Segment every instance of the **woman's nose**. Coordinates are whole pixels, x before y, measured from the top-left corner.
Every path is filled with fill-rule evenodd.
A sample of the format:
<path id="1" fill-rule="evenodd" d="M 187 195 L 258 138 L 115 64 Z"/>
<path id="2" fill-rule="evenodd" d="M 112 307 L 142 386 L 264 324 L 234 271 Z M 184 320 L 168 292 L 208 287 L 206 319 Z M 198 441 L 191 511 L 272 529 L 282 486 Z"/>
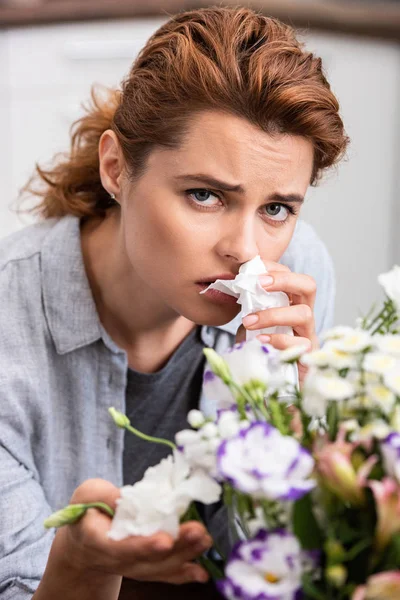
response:
<path id="1" fill-rule="evenodd" d="M 248 261 L 255 257 L 259 252 L 256 240 L 255 224 L 253 219 L 242 219 L 236 222 L 231 221 L 224 226 L 224 230 L 218 243 L 217 248 L 218 252 L 222 257 L 231 259 L 240 264 Z"/>

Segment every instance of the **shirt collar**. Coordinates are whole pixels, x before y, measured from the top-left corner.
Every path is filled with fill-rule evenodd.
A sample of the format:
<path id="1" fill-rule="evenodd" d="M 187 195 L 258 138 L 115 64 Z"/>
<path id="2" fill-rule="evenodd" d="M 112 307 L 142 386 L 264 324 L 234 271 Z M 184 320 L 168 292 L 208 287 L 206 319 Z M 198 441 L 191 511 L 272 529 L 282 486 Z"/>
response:
<path id="1" fill-rule="evenodd" d="M 111 350 L 115 352 L 122 351 L 113 342 L 102 327 L 85 270 L 81 248 L 80 227 L 80 222 L 77 217 L 67 216 L 60 219 L 51 229 L 42 246 L 41 255 L 41 269 L 44 309 L 49 329 L 59 354 L 64 354 L 102 339 Z M 207 346 L 214 346 L 218 329 L 234 335 L 240 324 L 237 318 L 221 327 L 202 326 L 201 338 Z"/>
<path id="2" fill-rule="evenodd" d="M 80 239 L 80 223 L 78 217 L 68 216 L 61 219 L 52 227 L 43 244 L 41 254 L 41 267 L 44 308 L 49 328 L 58 353 L 63 354 L 94 342 L 102 337 L 102 328 L 84 267 Z"/>

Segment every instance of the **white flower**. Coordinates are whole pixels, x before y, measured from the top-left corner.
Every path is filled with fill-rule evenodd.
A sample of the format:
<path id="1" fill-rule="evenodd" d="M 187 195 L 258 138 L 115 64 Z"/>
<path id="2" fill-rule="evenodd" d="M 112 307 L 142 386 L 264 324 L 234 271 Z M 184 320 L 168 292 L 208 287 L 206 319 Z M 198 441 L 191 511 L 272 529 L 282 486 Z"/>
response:
<path id="1" fill-rule="evenodd" d="M 175 437 L 175 441 L 178 447 L 191 467 L 202 469 L 214 477 L 216 473 L 216 452 L 221 440 L 216 436 L 207 437 L 203 435 L 203 427 L 196 431 L 190 430 L 182 430 L 177 433 Z M 207 423 L 207 425 L 216 425 L 213 423 Z"/>
<path id="2" fill-rule="evenodd" d="M 349 353 L 356 353 L 361 352 L 373 344 L 373 338 L 367 331 L 354 329 L 351 333 L 345 335 L 330 342 L 330 346 L 334 347 L 338 350 L 342 352 Z"/>
<path id="3" fill-rule="evenodd" d="M 393 391 L 397 395 L 395 396 L 400 396 L 400 365 L 396 366 L 398 367 L 384 374 L 384 381 L 385 385 Z"/>
<path id="4" fill-rule="evenodd" d="M 241 430 L 239 434 L 230 440 L 225 440 L 218 449 L 217 458 L 218 477 L 228 482 L 236 489 L 250 495 L 255 499 L 288 500 L 294 500 L 299 498 L 309 491 L 315 486 L 315 482 L 309 479 L 314 467 L 314 461 L 309 452 L 304 449 L 293 437 L 283 435 L 276 429 L 266 422 L 254 422 L 245 430 Z"/>
<path id="5" fill-rule="evenodd" d="M 312 417 L 319 418 L 325 416 L 328 405 L 328 399 L 317 390 L 314 384 L 316 379 L 319 375 L 317 368 L 311 368 L 308 372 L 303 383 L 302 398 L 302 408 L 306 414 Z"/>
<path id="6" fill-rule="evenodd" d="M 205 422 L 205 418 L 203 414 L 200 410 L 195 409 L 191 409 L 193 410 L 190 410 L 187 416 L 187 420 L 190 425 L 194 428 L 197 429 L 202 426 Z"/>
<path id="7" fill-rule="evenodd" d="M 221 439 L 229 439 L 237 434 L 240 428 L 240 423 L 239 414 L 237 411 L 227 410 L 223 410 L 219 415 L 217 423 L 219 432 Z"/>
<path id="8" fill-rule="evenodd" d="M 177 537 L 180 519 L 194 500 L 209 504 L 218 501 L 221 493 L 221 487 L 201 469 L 191 472 L 188 464 L 181 452 L 176 451 L 161 462 L 157 465 L 147 469 L 142 480 L 132 486 L 125 486 L 121 488 L 121 497 L 117 502 L 117 507 L 108 536 L 115 540 L 120 540 L 132 535 L 141 535 L 148 536 L 160 531 L 164 531 L 170 534 L 173 538 Z"/>
<path id="9" fill-rule="evenodd" d="M 352 335 L 354 331 L 353 327 L 347 326 L 337 326 L 330 329 L 323 334 L 322 337 L 323 340 L 328 340 L 339 339 L 343 337 Z"/>
<path id="10" fill-rule="evenodd" d="M 359 442 L 368 441 L 374 438 L 380 440 L 386 438 L 390 431 L 390 429 L 386 422 L 380 419 L 375 421 L 363 426 L 364 427 L 359 427 L 357 431 L 355 431 L 351 434 L 350 439 L 353 442 Z"/>
<path id="11" fill-rule="evenodd" d="M 309 346 L 304 344 L 302 345 L 295 345 L 285 349 L 285 350 L 280 351 L 279 356 L 279 360 L 283 363 L 289 363 L 297 360 L 305 353 L 309 350 Z"/>
<path id="12" fill-rule="evenodd" d="M 392 356 L 378 352 L 371 352 L 365 356 L 363 364 L 363 369 L 370 372 L 382 375 L 391 370 L 398 364 L 398 361 Z"/>
<path id="13" fill-rule="evenodd" d="M 299 542 L 295 536 L 283 530 L 276 530 L 271 533 L 261 529 L 254 538 L 237 543 L 225 568 L 225 579 L 216 583 L 219 589 L 227 600 L 295 600 L 299 597 L 303 567 L 302 553 Z"/>
<path id="14" fill-rule="evenodd" d="M 358 365 L 357 355 L 339 350 L 334 345 L 335 342 L 329 342 L 323 347 L 325 348 L 306 354 L 301 358 L 301 362 L 307 366 L 328 367 L 332 368 L 338 371 L 343 369 L 352 368 L 356 368 Z"/>
<path id="15" fill-rule="evenodd" d="M 264 390 L 270 385 L 277 385 L 276 380 L 277 374 L 283 370 L 277 359 L 279 352 L 269 345 L 262 345 L 259 340 L 255 339 L 248 342 L 243 342 L 235 345 L 222 355 L 224 362 L 227 366 L 232 378 L 239 385 L 250 384 L 257 386 Z M 231 391 L 213 371 L 211 368 L 206 368 L 204 375 L 204 393 L 210 400 L 214 400 L 217 409 L 222 409 L 229 408 L 236 403 L 235 398 Z"/>
<path id="16" fill-rule="evenodd" d="M 312 384 L 315 392 L 327 400 L 344 400 L 350 398 L 356 393 L 352 383 L 338 376 L 331 374 L 320 373 L 313 378 Z"/>
<path id="17" fill-rule="evenodd" d="M 385 354 L 389 354 L 397 358 L 400 358 L 400 335 L 378 335 L 374 337 L 375 344 L 379 351 Z"/>
<path id="18" fill-rule="evenodd" d="M 312 352 L 310 352 L 301 357 L 300 362 L 305 365 L 308 366 L 325 367 L 329 366 L 331 357 L 329 352 L 324 349 L 319 349 Z"/>
<path id="19" fill-rule="evenodd" d="M 366 392 L 371 399 L 374 405 L 378 406 L 386 415 L 390 414 L 396 401 L 396 397 L 394 393 L 389 389 L 385 386 L 381 384 L 374 384 L 370 385 L 367 385 Z"/>
<path id="20" fill-rule="evenodd" d="M 397 307 L 400 307 L 400 266 L 395 265 L 392 270 L 386 273 L 378 275 L 378 280 L 379 284 L 383 287 L 385 292 L 390 299 L 395 303 Z"/>

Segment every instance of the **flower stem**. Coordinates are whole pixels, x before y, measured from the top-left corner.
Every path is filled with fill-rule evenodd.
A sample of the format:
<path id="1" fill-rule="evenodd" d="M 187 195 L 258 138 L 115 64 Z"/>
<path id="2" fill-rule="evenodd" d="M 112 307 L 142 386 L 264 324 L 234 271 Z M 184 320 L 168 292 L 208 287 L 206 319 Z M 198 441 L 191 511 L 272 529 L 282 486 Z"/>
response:
<path id="1" fill-rule="evenodd" d="M 112 517 L 114 516 L 114 510 L 108 505 L 102 502 L 92 502 L 94 503 L 89 503 L 85 504 L 85 508 L 87 509 L 92 508 L 97 508 Z"/>
<path id="2" fill-rule="evenodd" d="M 144 440 L 155 443 L 162 444 L 166 445 L 173 449 L 176 449 L 176 445 L 172 442 L 168 440 L 147 435 L 130 425 L 125 425 L 125 429 L 129 431 L 138 437 Z"/>
<path id="3" fill-rule="evenodd" d="M 252 397 L 247 390 L 240 386 L 232 380 L 229 386 L 232 392 L 235 391 L 241 396 L 245 398 L 252 409 L 256 418 L 259 419 L 259 415 L 258 408 Z M 243 407 L 243 415 L 241 411 L 241 415 L 242 417 L 246 418 L 246 413 Z M 239 410 L 240 410 L 239 404 L 238 406 Z"/>
<path id="4" fill-rule="evenodd" d="M 211 560 L 207 557 L 207 556 L 203 555 L 198 558 L 198 561 L 204 568 L 207 571 L 214 581 L 216 581 L 223 578 L 224 574 L 218 566 Z"/>

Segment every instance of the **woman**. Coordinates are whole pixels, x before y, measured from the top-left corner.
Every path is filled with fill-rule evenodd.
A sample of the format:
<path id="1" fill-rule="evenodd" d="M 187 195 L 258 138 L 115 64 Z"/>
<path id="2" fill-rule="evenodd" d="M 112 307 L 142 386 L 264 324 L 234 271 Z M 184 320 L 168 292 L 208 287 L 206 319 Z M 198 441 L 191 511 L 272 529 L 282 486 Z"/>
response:
<path id="1" fill-rule="evenodd" d="M 110 518 L 93 509 L 76 525 L 62 528 L 56 534 L 43 530 L 43 519 L 69 502 L 103 501 L 115 506 L 119 486 L 139 480 L 146 468 L 161 459 L 160 450 L 125 436 L 110 420 L 106 409 L 112 405 L 129 415 L 137 427 L 147 433 L 170 438 L 185 425 L 186 411 L 199 404 L 205 344 L 221 350 L 234 343 L 238 305 L 225 295 L 198 293 L 216 278 L 234 278 L 241 264 L 260 254 L 269 271 L 261 280 L 267 291 L 283 290 L 292 297 L 291 307 L 267 310 L 244 319 L 244 328 L 258 329 L 272 325 L 292 325 L 295 337 L 271 336 L 270 343 L 281 349 L 298 342 L 315 348 L 318 334 L 331 323 L 334 289 L 332 266 L 325 248 L 310 228 L 297 220 L 307 187 L 342 156 L 347 142 L 336 101 L 322 72 L 320 60 L 300 47 L 291 28 L 246 9 L 214 8 L 180 14 L 159 29 L 138 57 L 120 92 L 99 101 L 75 127 L 70 154 L 46 171 L 38 167 L 41 222 L 2 242 L 0 268 L 1 309 L 0 504 L 2 517 L 0 543 L 0 590 L 3 598 L 46 600 L 55 597 L 106 600 L 118 598 L 122 576 L 136 580 L 180 583 L 206 580 L 206 573 L 193 560 L 211 544 L 211 537 L 199 523 L 185 523 L 175 544 L 165 533 L 115 543 L 106 538 Z"/>

